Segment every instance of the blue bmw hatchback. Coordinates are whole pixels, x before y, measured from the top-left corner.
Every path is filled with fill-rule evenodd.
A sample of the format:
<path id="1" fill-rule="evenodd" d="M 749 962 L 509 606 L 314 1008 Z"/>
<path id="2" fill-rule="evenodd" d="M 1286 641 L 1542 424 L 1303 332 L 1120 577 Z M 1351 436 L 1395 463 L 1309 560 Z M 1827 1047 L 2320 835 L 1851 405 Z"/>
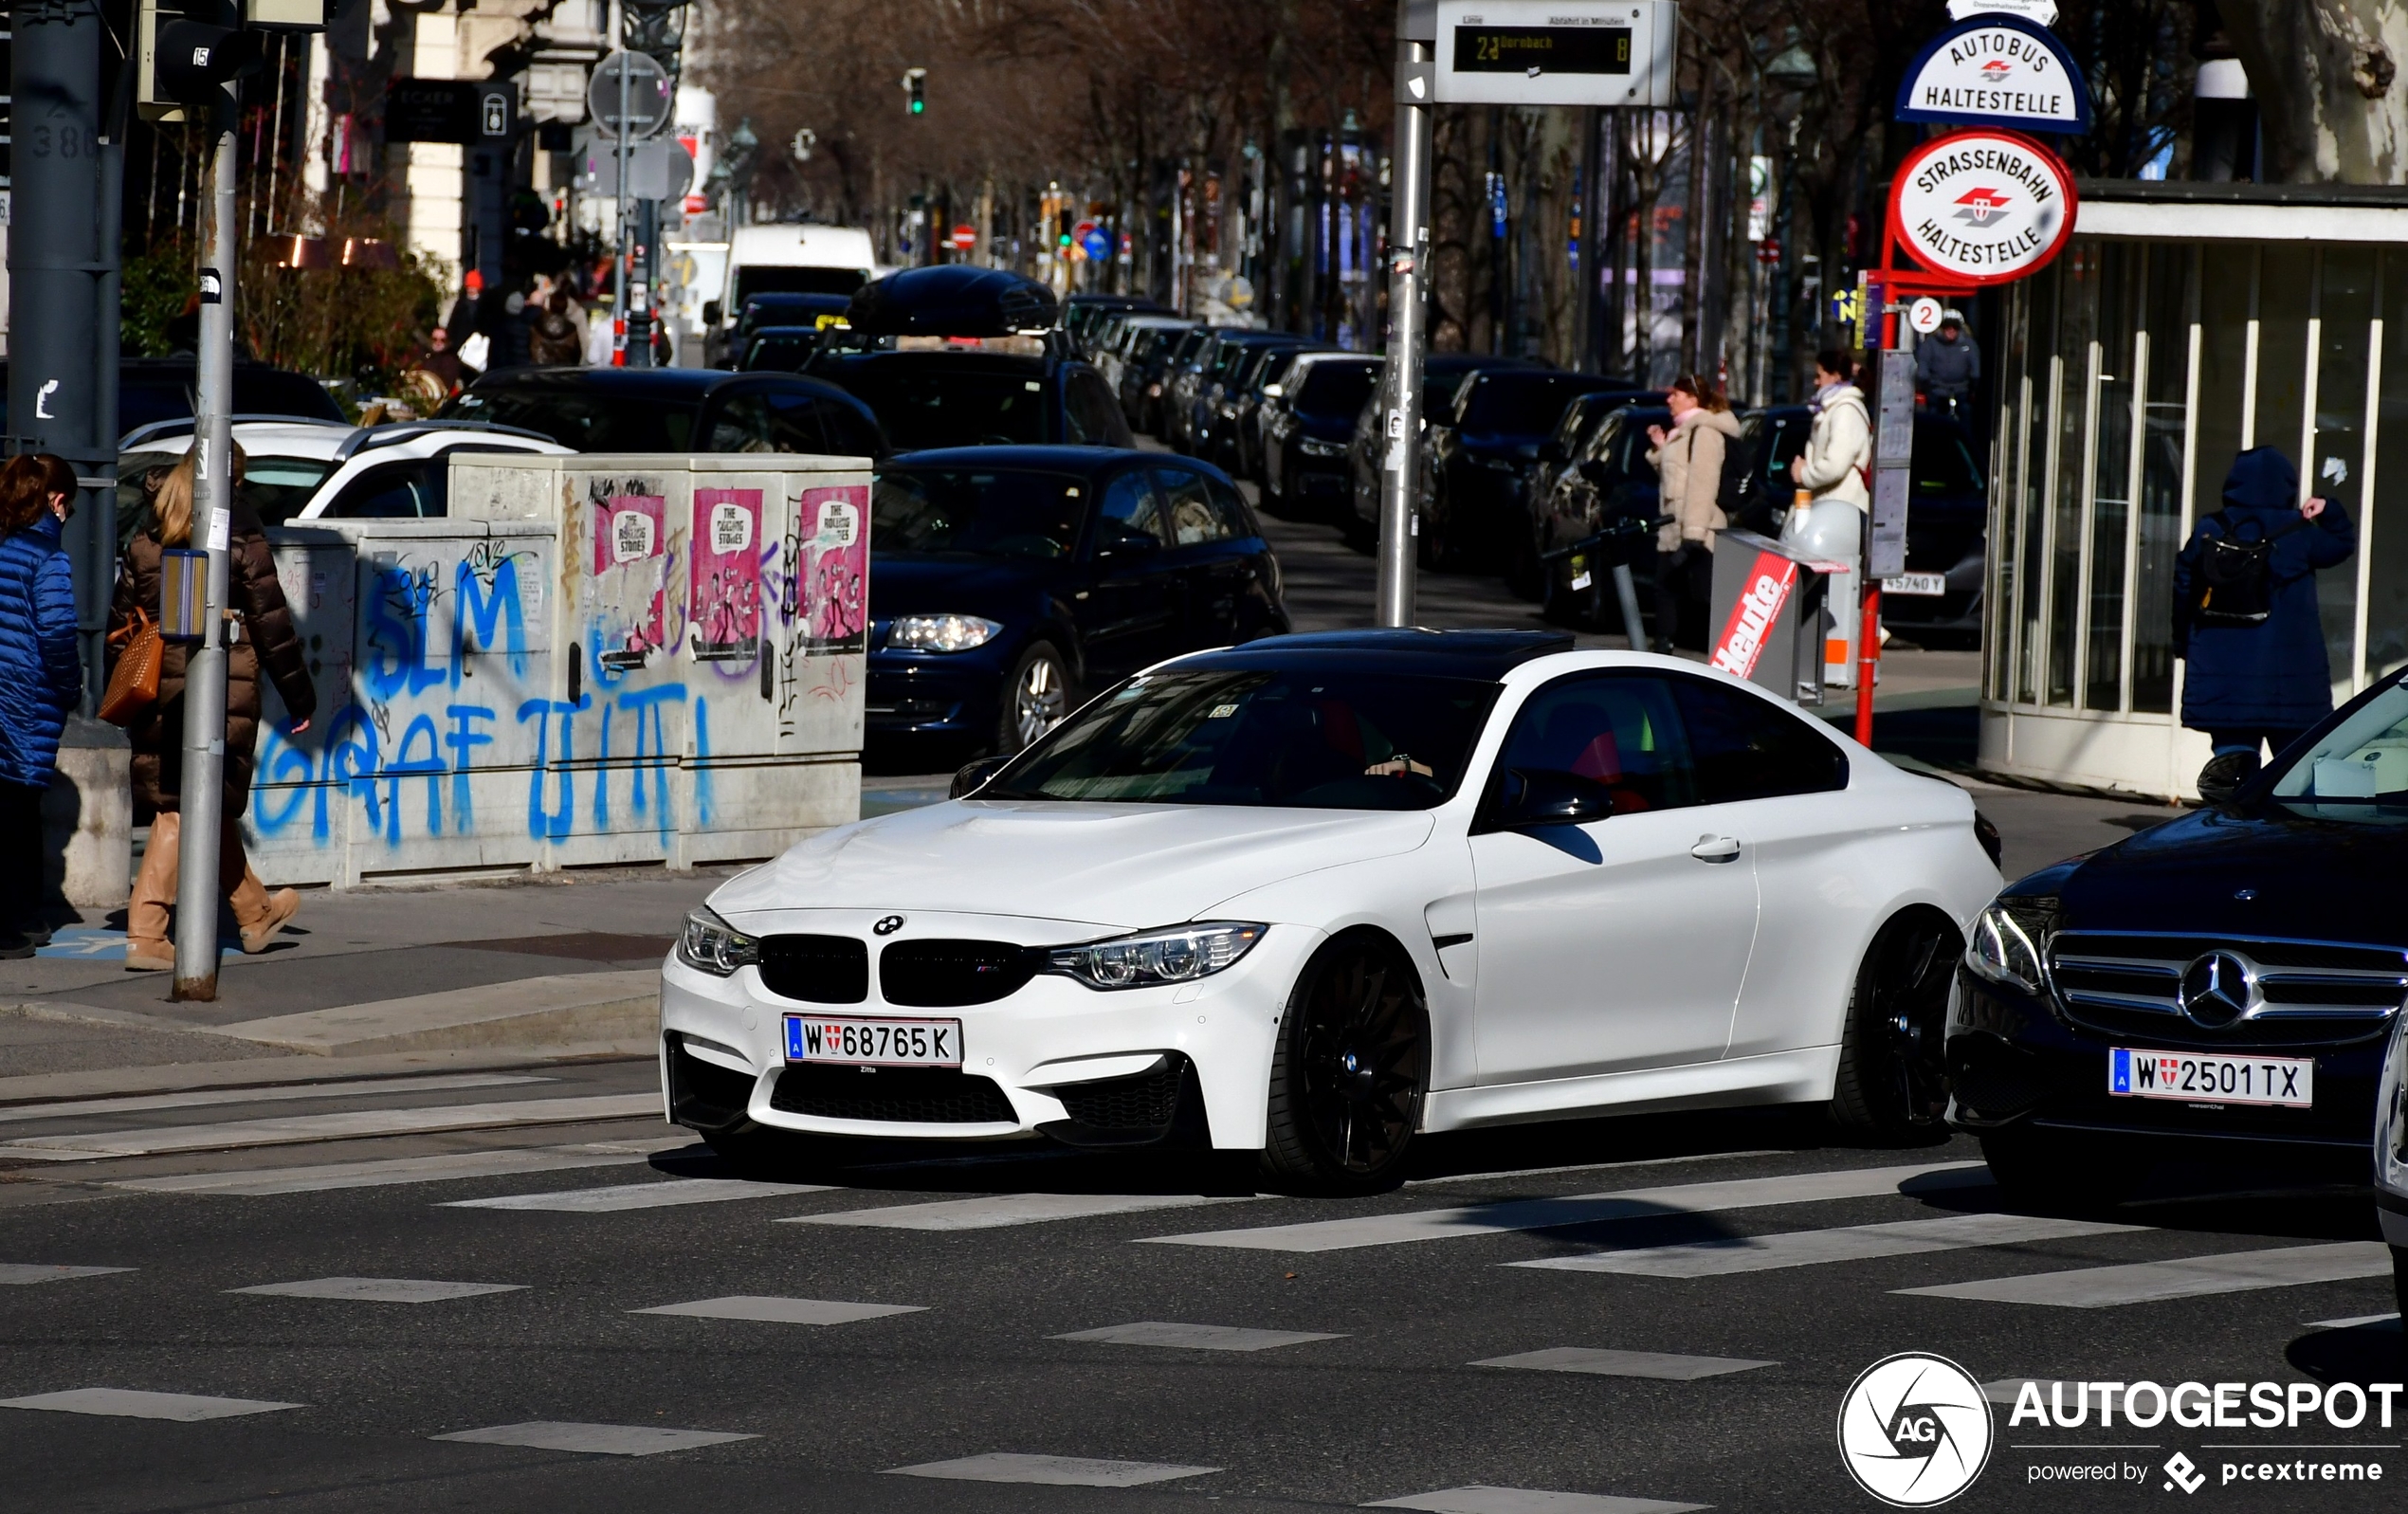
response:
<path id="1" fill-rule="evenodd" d="M 1063 719 L 1083 699 L 1163 658 L 1288 631 L 1278 564 L 1250 508 L 1225 474 L 1202 463 L 1109 447 L 993 447 L 919 451 L 892 458 L 880 467 L 872 506 L 868 735 L 874 750 L 891 757 L 919 742 L 1014 753 Z"/>

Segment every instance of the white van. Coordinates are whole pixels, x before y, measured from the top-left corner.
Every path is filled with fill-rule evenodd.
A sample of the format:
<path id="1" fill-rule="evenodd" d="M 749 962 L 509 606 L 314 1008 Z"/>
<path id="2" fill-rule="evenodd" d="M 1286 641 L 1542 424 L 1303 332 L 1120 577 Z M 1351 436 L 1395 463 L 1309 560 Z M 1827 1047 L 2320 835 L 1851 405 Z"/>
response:
<path id="1" fill-rule="evenodd" d="M 703 316 L 709 364 L 726 362 L 729 341 L 747 297 L 764 293 L 812 293 L 848 296 L 876 277 L 876 259 L 869 233 L 858 228 L 812 225 L 770 225 L 737 228 L 730 236 L 721 297 L 704 304 Z"/>

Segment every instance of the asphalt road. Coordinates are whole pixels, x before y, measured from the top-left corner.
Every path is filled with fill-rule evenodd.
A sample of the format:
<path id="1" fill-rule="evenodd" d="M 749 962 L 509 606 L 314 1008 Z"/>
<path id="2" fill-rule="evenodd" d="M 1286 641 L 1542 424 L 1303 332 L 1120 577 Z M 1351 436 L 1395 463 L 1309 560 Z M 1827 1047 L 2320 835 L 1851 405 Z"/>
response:
<path id="1" fill-rule="evenodd" d="M 1400 1192 L 1351 1201 L 1259 1195 L 1242 1163 L 1085 1157 L 1039 1149 L 859 1150 L 762 1181 L 732 1172 L 641 1110 L 649 1064 L 540 1067 L 474 1086 L 399 1082 L 216 1103 L 1 1110 L 0 1316 L 0 1510 L 1127 1511 L 1400 1506 L 1495 1514 L 1629 1514 L 1653 1508 L 1869 1510 L 1833 1444 L 1842 1394 L 1866 1367 L 1897 1351 L 1942 1353 L 1988 1384 L 2012 1379 L 2399 1381 L 2401 1338 L 2397 1308 L 2363 1195 L 2200 1197 L 2198 1183 L 2260 1184 L 2259 1174 L 2163 1173 L 2144 1202 L 2084 1216 L 2006 1215 L 1970 1140 L 1879 1151 L 1839 1143 L 1811 1116 L 1772 1110 L 1622 1119 L 1430 1140 Z M 2355 1461 L 2408 1477 L 2402 1427 L 2302 1431 L 2011 1427 L 2001 1405 L 1987 1469 L 1955 1507 L 2118 1509 L 2167 1500 L 2160 1466 L 2179 1450 L 2210 1475 L 2197 1501 L 2247 1508 L 2397 1509 L 2397 1485 L 2220 1487 L 2225 1461 Z M 2034 1467 L 2142 1468 L 2137 1483 L 2034 1485 Z M 378 1136 L 452 1111 L 489 1129 Z M 2244 1254 L 2247 1265 L 2156 1266 Z"/>

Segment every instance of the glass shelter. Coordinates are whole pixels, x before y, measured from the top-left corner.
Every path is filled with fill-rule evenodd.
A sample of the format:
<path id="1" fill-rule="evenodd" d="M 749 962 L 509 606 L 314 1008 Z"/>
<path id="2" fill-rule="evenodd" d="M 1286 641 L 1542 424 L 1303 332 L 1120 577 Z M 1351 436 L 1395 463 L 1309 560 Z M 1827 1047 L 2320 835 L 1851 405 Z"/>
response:
<path id="1" fill-rule="evenodd" d="M 1992 457 L 1980 765 L 2031 777 L 2165 796 L 2190 796 L 2209 741 L 2180 725 L 2182 664 L 2172 655 L 2172 570 L 2194 520 L 2215 511 L 2235 453 L 2251 446 L 2279 446 L 2300 465 L 2303 490 L 2337 501 L 2357 525 L 2359 551 L 2318 581 L 2336 702 L 2408 661 L 2408 191 L 2349 187 L 2086 183 L 2074 237 L 2052 266 L 2006 291 Z"/>

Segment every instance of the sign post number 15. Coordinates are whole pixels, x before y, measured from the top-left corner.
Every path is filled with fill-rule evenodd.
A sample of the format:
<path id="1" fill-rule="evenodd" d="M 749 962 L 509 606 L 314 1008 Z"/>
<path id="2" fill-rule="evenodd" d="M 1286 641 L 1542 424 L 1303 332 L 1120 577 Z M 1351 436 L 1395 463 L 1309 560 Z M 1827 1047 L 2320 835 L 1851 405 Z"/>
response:
<path id="1" fill-rule="evenodd" d="M 1439 0 L 1435 97 L 1439 102 L 1549 106 L 1668 106 L 1675 103 L 1676 0 Z"/>

